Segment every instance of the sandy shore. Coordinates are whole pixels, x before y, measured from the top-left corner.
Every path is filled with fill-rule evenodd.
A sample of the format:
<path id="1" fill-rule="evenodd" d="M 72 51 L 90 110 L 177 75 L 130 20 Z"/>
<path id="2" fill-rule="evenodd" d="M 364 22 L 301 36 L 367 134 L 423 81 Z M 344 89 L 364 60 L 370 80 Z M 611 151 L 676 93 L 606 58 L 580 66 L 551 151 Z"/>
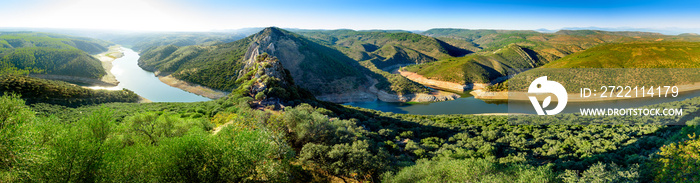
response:
<path id="1" fill-rule="evenodd" d="M 399 69 L 397 72 L 408 79 L 421 84 L 429 87 L 443 90 L 452 91 L 463 92 L 467 90 L 473 90 L 482 89 L 488 86 L 490 84 L 482 83 L 474 83 L 462 84 L 451 82 L 430 79 L 416 73 L 407 71 L 403 71 Z"/>
<path id="2" fill-rule="evenodd" d="M 92 56 L 94 57 L 101 61 L 102 65 L 105 70 L 107 74 L 101 78 L 102 81 L 106 83 L 110 83 L 115 85 L 115 86 L 119 84 L 119 80 L 118 82 L 115 77 L 111 72 L 113 66 L 112 62 L 118 58 L 123 57 L 123 53 L 121 49 L 121 46 L 117 45 L 113 45 L 115 46 L 110 46 L 108 51 Z"/>
<path id="3" fill-rule="evenodd" d="M 143 97 L 139 96 L 139 101 L 136 102 L 138 103 L 152 103 L 152 101 Z"/>
<path id="4" fill-rule="evenodd" d="M 527 92 L 487 92 L 483 90 L 475 90 L 470 92 L 475 98 L 480 99 L 505 100 L 525 101 L 529 101 L 528 94 Z M 602 95 L 602 91 L 594 94 L 593 92 L 594 96 L 588 97 L 581 97 L 580 93 L 576 93 L 568 94 L 568 102 L 588 102 L 607 101 L 622 100 L 642 98 L 653 98 L 648 95 L 642 96 L 641 93 L 637 96 L 631 93 L 630 94 L 631 97 L 598 97 Z M 680 97 L 683 93 L 700 90 L 700 82 L 696 83 L 683 85 L 675 85 L 678 87 L 679 95 Z M 558 101 L 556 97 L 553 97 L 552 101 Z M 658 99 L 658 93 L 653 97 Z M 671 97 L 670 90 L 668 96 Z M 609 92 L 605 94 L 609 96 Z M 664 94 L 661 96 L 664 97 Z"/>
<path id="5" fill-rule="evenodd" d="M 196 84 L 190 83 L 185 81 L 179 80 L 175 78 L 170 75 L 162 76 L 158 75 L 159 80 L 164 83 L 170 86 L 178 88 L 192 93 L 206 97 L 212 99 L 217 99 L 225 96 L 229 93 L 217 90 L 216 90 Z"/>

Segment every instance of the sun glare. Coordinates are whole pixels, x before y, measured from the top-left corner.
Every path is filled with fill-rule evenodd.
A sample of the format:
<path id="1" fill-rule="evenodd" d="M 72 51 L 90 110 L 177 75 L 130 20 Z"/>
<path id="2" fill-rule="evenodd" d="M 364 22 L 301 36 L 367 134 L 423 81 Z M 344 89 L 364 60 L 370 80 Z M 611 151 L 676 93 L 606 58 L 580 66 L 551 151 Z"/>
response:
<path id="1" fill-rule="evenodd" d="M 159 0 L 121 0 L 117 1 L 109 0 L 67 0 L 63 1 L 41 3 L 41 8 L 36 8 L 23 13 L 28 16 L 20 17 L 16 20 L 10 19 L 2 21 L 9 21 L 8 25 L 15 25 L 18 27 L 39 27 L 62 28 L 108 29 L 117 30 L 171 31 L 198 31 L 210 29 L 210 27 L 199 24 L 194 18 L 198 18 L 196 12 Z"/>

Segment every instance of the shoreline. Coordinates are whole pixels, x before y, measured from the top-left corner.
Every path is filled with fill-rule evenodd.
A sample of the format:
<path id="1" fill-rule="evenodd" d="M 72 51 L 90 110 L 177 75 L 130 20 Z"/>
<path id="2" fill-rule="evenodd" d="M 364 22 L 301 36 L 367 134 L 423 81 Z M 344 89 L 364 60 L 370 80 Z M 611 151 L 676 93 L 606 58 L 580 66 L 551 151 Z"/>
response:
<path id="1" fill-rule="evenodd" d="M 410 80 L 418 83 L 425 86 L 442 90 L 452 91 L 463 92 L 470 90 L 477 90 L 485 88 L 490 84 L 484 83 L 477 83 L 461 84 L 452 82 L 436 80 L 427 78 L 419 74 L 413 72 L 405 71 L 400 69 L 396 71 L 404 77 Z"/>
<path id="2" fill-rule="evenodd" d="M 364 88 L 357 91 L 343 93 L 341 94 L 327 94 L 315 96 L 318 100 L 342 104 L 353 102 L 363 102 L 379 100 L 385 102 L 391 102 L 408 103 L 412 102 L 419 103 L 427 103 L 454 100 L 461 97 L 459 94 L 438 90 L 427 93 L 413 93 L 400 95 L 396 94 L 391 94 L 383 90 L 380 90 L 375 87 L 378 81 L 374 80 L 369 88 Z"/>
<path id="3" fill-rule="evenodd" d="M 161 82 L 166 84 L 172 87 L 178 88 L 188 92 L 196 94 L 213 100 L 221 98 L 229 94 L 229 92 L 226 92 L 217 90 L 196 84 L 188 82 L 174 78 L 171 74 L 166 75 L 162 75 L 158 72 L 156 72 L 156 75 Z"/>
<path id="4" fill-rule="evenodd" d="M 101 61 L 101 63 L 106 73 L 107 74 L 100 79 L 103 82 L 112 84 L 116 87 L 119 83 L 119 82 L 111 71 L 113 66 L 112 62 L 119 58 L 123 57 L 124 55 L 121 49 L 121 45 L 114 45 L 110 46 L 108 51 L 95 55 L 93 55 L 93 57 Z"/>
<path id="5" fill-rule="evenodd" d="M 528 94 L 527 92 L 488 92 L 481 89 L 470 92 L 475 98 L 485 100 L 483 99 L 494 100 L 504 100 L 525 101 L 529 101 Z M 634 99 L 649 98 L 653 98 L 648 96 L 644 97 L 640 96 L 624 97 L 605 97 L 605 98 L 592 96 L 584 98 L 580 97 L 580 93 L 574 93 L 572 94 L 568 94 L 568 102 L 589 102 L 612 101 L 616 101 Z M 700 90 L 700 81 L 692 84 L 677 85 L 679 95 L 683 93 L 691 92 Z M 601 92 L 596 93 L 592 93 L 600 96 Z M 559 101 L 555 97 L 552 101 Z M 668 97 L 664 98 L 670 98 L 670 93 Z M 655 98 L 660 98 L 658 97 L 652 97 Z"/>

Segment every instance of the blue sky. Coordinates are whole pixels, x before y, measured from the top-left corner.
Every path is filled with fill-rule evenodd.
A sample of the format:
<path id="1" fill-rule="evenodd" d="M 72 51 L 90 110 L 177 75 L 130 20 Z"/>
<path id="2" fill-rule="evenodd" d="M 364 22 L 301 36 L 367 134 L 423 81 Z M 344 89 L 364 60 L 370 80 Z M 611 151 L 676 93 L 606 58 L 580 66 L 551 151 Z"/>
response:
<path id="1" fill-rule="evenodd" d="M 36 27 L 174 31 L 199 31 L 274 26 L 290 28 L 319 29 L 387 29 L 426 30 L 432 28 L 506 29 L 557 29 L 569 27 L 636 28 L 694 30 L 700 30 L 700 2 L 688 1 L 558 1 L 532 1 L 528 2 L 503 0 L 490 1 L 408 0 L 399 1 L 339 0 L 302 0 L 298 1 L 282 0 L 239 1 L 209 0 L 193 1 L 177 0 L 24 0 L 20 1 L 0 1 L 0 27 Z"/>

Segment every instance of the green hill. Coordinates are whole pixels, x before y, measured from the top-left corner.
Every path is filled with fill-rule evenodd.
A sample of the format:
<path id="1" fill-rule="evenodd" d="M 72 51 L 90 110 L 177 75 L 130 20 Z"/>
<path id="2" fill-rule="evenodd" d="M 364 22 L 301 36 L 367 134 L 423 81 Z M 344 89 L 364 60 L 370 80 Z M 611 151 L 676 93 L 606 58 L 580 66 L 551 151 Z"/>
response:
<path id="1" fill-rule="evenodd" d="M 422 64 L 405 67 L 404 69 L 411 72 L 415 72 L 428 78 L 438 80 L 465 84 L 468 83 L 488 83 L 492 80 L 514 73 L 520 72 L 526 68 L 532 68 L 536 67 L 541 63 L 536 53 L 532 51 L 514 44 L 512 44 L 490 54 L 483 55 L 479 54 L 475 54 L 463 57 L 452 58 L 426 64 Z"/>
<path id="2" fill-rule="evenodd" d="M 435 62 L 408 67 L 409 71 L 416 72 L 429 78 L 460 83 L 476 81 L 477 82 L 484 82 L 509 74 L 513 74 L 520 71 L 544 65 L 553 61 L 584 50 L 599 48 L 596 46 L 617 43 L 649 42 L 660 41 L 700 41 L 696 36 L 667 36 L 656 33 L 640 32 L 613 32 L 593 30 L 562 30 L 555 33 L 541 33 L 533 31 L 505 30 L 480 30 L 458 29 L 432 29 L 421 33 L 425 35 L 434 36 L 458 47 L 475 51 L 474 55 L 458 58 L 449 58 Z M 675 53 L 670 53 L 663 56 L 659 55 L 657 60 L 664 60 L 660 57 L 673 58 Z M 603 47 L 598 50 L 608 49 Z"/>
<path id="3" fill-rule="evenodd" d="M 508 90 L 526 91 L 528 85 L 534 77 L 545 75 L 551 80 L 559 81 L 563 85 L 571 92 L 577 92 L 581 88 L 596 88 L 603 85 L 638 86 L 665 86 L 691 84 L 700 81 L 700 75 L 696 68 L 700 68 L 700 42 L 633 42 L 631 43 L 618 43 L 602 45 L 569 55 L 538 68 L 526 71 L 509 80 L 508 85 Z M 650 68 L 690 68 L 673 70 L 661 69 L 647 69 Z M 593 68 L 591 69 L 578 69 L 580 68 Z"/>
<path id="4" fill-rule="evenodd" d="M 0 75 L 0 93 L 15 94 L 20 95 L 21 98 L 25 100 L 27 104 L 44 103 L 60 105 L 71 107 L 76 107 L 84 105 L 90 105 L 113 102 L 136 102 L 140 99 L 134 92 L 127 90 L 112 91 L 104 90 L 94 90 L 85 88 L 60 81 L 47 80 L 24 76 L 16 75 Z"/>
<path id="5" fill-rule="evenodd" d="M 93 39 L 43 33 L 5 33 L 0 33 L 0 66 L 2 70 L 16 70 L 48 74 L 76 76 L 91 78 L 101 78 L 105 73 L 100 61 L 89 55 L 106 51 L 107 47 L 110 43 Z"/>
<path id="6" fill-rule="evenodd" d="M 242 59 L 253 37 L 249 37 L 234 42 L 209 46 L 200 46 L 196 45 L 180 47 L 172 45 L 153 47 L 145 50 L 140 53 L 139 66 L 146 70 L 153 71 L 158 71 L 168 73 L 172 73 L 176 78 L 214 88 L 222 90 L 230 90 L 234 89 L 238 86 L 235 81 L 243 65 Z"/>
<path id="7" fill-rule="evenodd" d="M 48 33 L 30 32 L 0 32 L 0 50 L 28 47 L 41 47 L 63 49 L 67 49 L 76 48 L 86 52 L 89 54 L 97 54 L 108 50 L 108 48 L 112 43 L 105 41 L 96 39 L 81 37 L 77 37 L 65 35 Z"/>
<path id="8" fill-rule="evenodd" d="M 244 64 L 248 63 L 260 54 L 267 53 L 279 59 L 285 69 L 289 70 L 296 84 L 309 90 L 314 94 L 337 93 L 356 89 L 361 85 L 368 83 L 362 72 L 358 63 L 336 50 L 319 44 L 294 33 L 272 27 L 243 39 L 229 43 L 206 46 L 193 46 L 179 47 L 171 45 L 153 48 L 143 51 L 138 64 L 145 69 L 164 72 L 173 72 L 174 77 L 223 90 L 230 90 L 236 88 L 236 81 Z"/>
<path id="9" fill-rule="evenodd" d="M 471 51 L 455 47 L 440 40 L 430 37 L 407 32 L 393 31 L 365 31 L 343 30 L 303 30 L 297 32 L 302 35 L 318 41 L 323 44 L 331 46 L 341 51 L 345 54 L 357 61 L 364 61 L 368 60 L 381 69 L 398 65 L 414 64 L 431 62 L 436 60 L 453 56 L 463 56 Z"/>
<path id="10" fill-rule="evenodd" d="M 136 51 L 143 51 L 152 47 L 172 45 L 176 46 L 205 45 L 212 45 L 222 43 L 227 43 L 247 37 L 243 34 L 239 33 L 217 33 L 213 32 L 191 33 L 184 32 L 182 33 L 138 33 L 103 36 L 105 40 L 109 40 L 116 43 L 129 47 Z"/>
<path id="11" fill-rule="evenodd" d="M 588 49 L 565 57 L 550 63 L 543 66 L 545 68 L 696 68 L 700 67 L 700 42 L 633 42 L 631 43 L 620 43 L 603 45 Z"/>

